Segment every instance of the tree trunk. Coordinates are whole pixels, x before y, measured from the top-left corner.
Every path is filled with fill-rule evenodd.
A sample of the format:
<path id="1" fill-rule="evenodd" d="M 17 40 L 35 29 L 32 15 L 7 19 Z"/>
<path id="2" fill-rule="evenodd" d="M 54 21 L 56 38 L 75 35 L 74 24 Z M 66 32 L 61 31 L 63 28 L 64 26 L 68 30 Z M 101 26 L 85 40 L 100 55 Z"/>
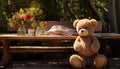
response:
<path id="1" fill-rule="evenodd" d="M 100 22 L 101 20 L 103 27 L 103 32 L 107 32 L 107 29 L 104 23 L 104 21 L 102 17 L 102 15 L 101 17 L 97 10 L 95 6 L 93 4 L 92 0 L 88 0 L 88 3 L 92 11 L 99 19 Z"/>
<path id="2" fill-rule="evenodd" d="M 108 22 L 110 25 L 110 32 L 118 33 L 117 23 L 116 19 L 116 15 L 115 2 L 117 0 L 109 0 L 109 4 L 108 13 Z"/>
<path id="3" fill-rule="evenodd" d="M 120 32 L 120 0 L 116 0 L 115 5 L 116 3 L 116 14 L 118 27 L 118 31 Z"/>

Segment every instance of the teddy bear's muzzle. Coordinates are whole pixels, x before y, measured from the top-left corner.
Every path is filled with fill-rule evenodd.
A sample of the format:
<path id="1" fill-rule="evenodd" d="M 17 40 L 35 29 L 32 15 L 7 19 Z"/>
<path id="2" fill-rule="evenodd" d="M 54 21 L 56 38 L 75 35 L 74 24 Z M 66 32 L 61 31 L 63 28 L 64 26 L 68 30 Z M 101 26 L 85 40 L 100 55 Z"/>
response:
<path id="1" fill-rule="evenodd" d="M 80 29 L 79 33 L 77 33 L 81 36 L 87 36 L 88 35 L 88 31 L 85 29 Z"/>

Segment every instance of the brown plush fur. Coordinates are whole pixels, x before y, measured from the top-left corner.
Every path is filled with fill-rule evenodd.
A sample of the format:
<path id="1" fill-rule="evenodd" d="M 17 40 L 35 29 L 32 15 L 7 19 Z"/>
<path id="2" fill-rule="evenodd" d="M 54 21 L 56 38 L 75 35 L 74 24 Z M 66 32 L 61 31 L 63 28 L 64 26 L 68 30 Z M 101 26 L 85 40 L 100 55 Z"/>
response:
<path id="1" fill-rule="evenodd" d="M 89 59 L 91 60 L 94 68 L 101 68 L 105 66 L 107 62 L 107 60 L 105 56 L 101 54 L 98 53 L 98 51 L 100 47 L 99 41 L 97 39 L 93 34 L 96 26 L 97 26 L 97 21 L 94 19 L 88 20 L 90 19 L 84 19 L 78 20 L 78 19 L 74 21 L 73 25 L 76 29 L 78 33 L 78 37 L 76 39 L 74 43 L 74 49 L 77 53 L 78 51 L 78 54 L 75 54 L 71 56 L 69 60 L 72 67 L 77 68 L 85 68 L 88 60 Z"/>

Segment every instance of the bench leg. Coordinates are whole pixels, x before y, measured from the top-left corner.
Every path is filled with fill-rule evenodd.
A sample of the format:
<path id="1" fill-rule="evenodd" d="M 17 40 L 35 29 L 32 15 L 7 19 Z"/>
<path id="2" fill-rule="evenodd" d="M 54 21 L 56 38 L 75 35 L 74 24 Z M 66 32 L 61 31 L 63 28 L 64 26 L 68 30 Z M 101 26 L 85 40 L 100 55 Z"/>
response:
<path id="1" fill-rule="evenodd" d="M 11 57 L 9 51 L 9 41 L 7 40 L 1 40 L 3 48 L 3 50 L 2 55 L 3 53 L 2 59 L 0 63 L 0 69 L 5 67 L 9 65 L 11 62 Z"/>
<path id="2" fill-rule="evenodd" d="M 112 52 L 111 47 L 109 45 L 110 41 L 109 43 L 109 40 L 107 40 L 103 39 L 105 40 L 100 40 L 101 46 L 100 53 L 101 53 L 107 56 L 111 56 Z"/>

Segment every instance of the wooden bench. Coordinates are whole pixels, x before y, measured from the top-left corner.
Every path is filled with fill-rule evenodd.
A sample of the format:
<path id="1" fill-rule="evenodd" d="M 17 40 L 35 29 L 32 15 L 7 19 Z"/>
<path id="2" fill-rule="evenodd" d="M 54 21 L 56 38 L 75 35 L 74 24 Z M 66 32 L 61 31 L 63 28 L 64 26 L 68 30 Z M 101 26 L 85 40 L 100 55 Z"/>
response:
<path id="1" fill-rule="evenodd" d="M 75 40 L 77 36 L 69 36 L 53 35 L 49 35 L 33 36 L 26 36 L 24 35 L 22 36 L 14 34 L 1 34 L 0 37 L 0 41 L 2 45 L 3 56 L 0 64 L 1 68 L 3 65 L 3 67 L 10 63 L 11 61 L 11 55 L 9 54 L 14 53 L 36 53 L 40 52 L 38 53 L 49 52 L 76 52 L 73 49 L 73 48 L 72 44 L 71 46 L 62 46 L 60 45 L 62 41 L 63 42 L 74 42 L 74 40 Z M 10 46 L 10 43 L 13 41 L 47 41 L 51 42 L 52 45 L 50 46 Z M 64 22 L 52 21 L 48 21 L 48 28 L 46 29 L 50 29 L 50 27 L 56 24 L 56 25 L 60 24 L 58 25 L 63 25 L 69 27 L 69 28 L 73 28 L 72 23 L 73 22 L 66 22 L 68 21 Z M 119 36 L 118 33 L 116 37 L 116 34 L 109 34 L 96 33 L 95 36 L 99 39 L 104 39 L 119 38 L 117 36 Z M 97 28 L 96 27 L 96 32 L 101 32 L 102 28 L 102 24 L 100 22 Z"/>
<path id="2" fill-rule="evenodd" d="M 47 26 L 46 30 L 48 30 L 54 25 L 61 25 L 65 26 L 69 28 L 75 29 L 72 24 L 73 24 L 73 22 L 67 21 L 46 21 L 48 22 L 48 26 Z M 15 49 L 13 50 L 20 48 L 18 49 L 23 48 L 28 50 L 28 48 L 32 50 L 32 48 L 35 49 L 36 48 L 37 49 L 42 47 L 39 46 L 31 46 L 33 47 L 29 46 L 31 47 L 27 46 L 17 46 L 11 47 L 10 45 L 11 49 Z M 98 23 L 99 21 L 97 28 L 96 26 L 95 32 L 101 32 L 102 30 L 102 24 L 99 20 Z M 57 41 L 53 42 L 55 41 L 49 41 L 54 45 L 50 46 L 46 47 L 48 46 L 45 47 L 50 48 L 48 47 L 53 48 L 51 47 L 56 45 L 58 48 L 59 50 L 60 42 L 62 41 Z M 67 46 L 66 49 L 66 50 L 69 50 L 73 48 L 71 46 Z M 19 53 L 17 50 L 16 53 Z M 75 40 L 71 41 L 74 42 L 74 41 Z M 64 42 L 63 40 L 62 42 Z M 68 40 L 67 39 L 67 41 L 68 41 Z M 42 49 L 43 49 L 44 48 L 42 48 Z M 68 48 L 69 48 L 70 49 L 68 49 Z M 15 51 L 14 52 L 15 54 Z M 26 52 L 27 52 L 27 51 L 26 50 Z M 34 51 L 33 50 L 33 52 L 34 52 Z"/>
<path id="3" fill-rule="evenodd" d="M 68 39 L 65 37 L 64 40 L 59 39 L 61 40 L 57 39 L 59 37 L 55 38 L 54 36 L 51 36 L 57 40 L 53 41 L 52 41 L 47 38 L 46 39 L 45 41 L 49 41 L 51 44 L 52 42 L 52 46 L 10 46 L 10 49 L 13 49 L 9 52 L 14 53 L 26 53 L 33 52 L 31 53 L 36 52 L 36 53 L 39 52 L 43 52 L 41 51 L 46 52 L 73 52 L 73 46 L 72 45 L 70 46 L 60 46 L 61 42 L 74 42 L 74 41 L 76 37 L 76 36 L 71 40 L 73 41 L 69 40 L 72 38 Z M 47 21 L 48 24 L 46 25 L 48 25 L 46 29 L 47 30 L 48 30 L 54 25 L 62 25 L 72 29 L 76 29 L 73 27 L 73 22 L 67 21 Z M 98 25 L 95 30 L 95 32 L 101 32 L 102 30 L 102 24 L 99 20 L 98 22 Z M 24 37 L 20 37 L 24 39 L 17 40 L 19 41 L 23 40 L 21 41 L 27 41 L 28 40 L 29 42 L 29 39 L 26 39 Z M 43 41 L 45 40 L 32 40 L 35 41 Z M 17 37 L 14 39 L 14 41 L 16 41 Z M 13 40 L 9 40 L 12 41 L 13 41 Z M 60 38 L 62 38 L 61 36 Z"/>

